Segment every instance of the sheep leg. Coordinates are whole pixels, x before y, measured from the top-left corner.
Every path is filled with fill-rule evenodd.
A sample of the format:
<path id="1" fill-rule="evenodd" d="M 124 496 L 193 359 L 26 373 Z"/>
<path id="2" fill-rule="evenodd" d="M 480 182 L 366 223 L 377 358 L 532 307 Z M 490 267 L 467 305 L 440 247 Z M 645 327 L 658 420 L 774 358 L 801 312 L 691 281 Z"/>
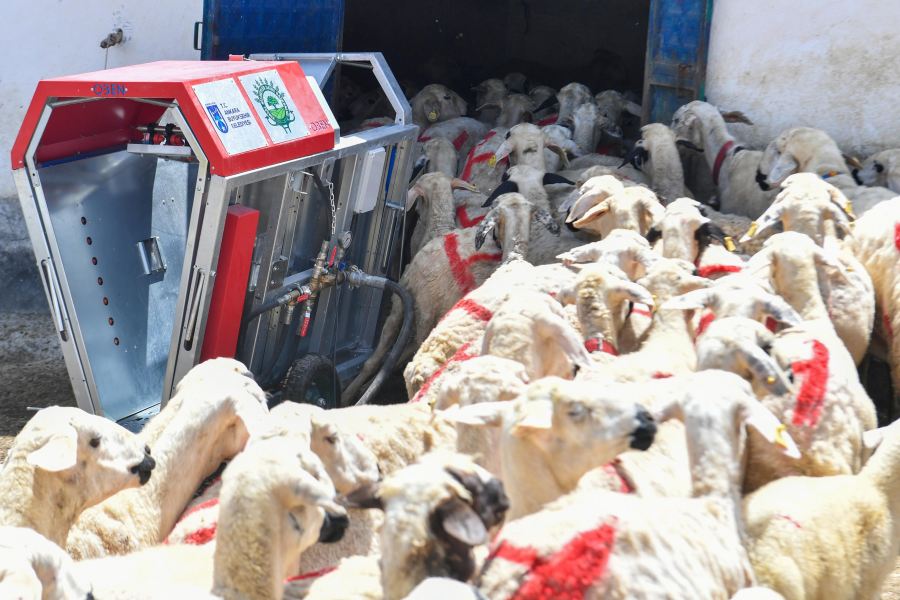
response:
<path id="1" fill-rule="evenodd" d="M 402 304 L 399 297 L 392 297 L 391 311 L 384 323 L 378 344 L 370 357 L 365 362 L 360 372 L 342 393 L 342 405 L 346 406 L 355 401 L 364 385 L 374 376 L 388 352 L 399 331 L 402 321 Z"/>

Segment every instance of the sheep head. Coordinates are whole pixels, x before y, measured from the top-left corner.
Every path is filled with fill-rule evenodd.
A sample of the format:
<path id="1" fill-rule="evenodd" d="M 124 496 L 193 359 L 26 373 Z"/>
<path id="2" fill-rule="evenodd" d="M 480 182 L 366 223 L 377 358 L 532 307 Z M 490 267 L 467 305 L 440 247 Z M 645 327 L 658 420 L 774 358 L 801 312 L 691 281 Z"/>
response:
<path id="1" fill-rule="evenodd" d="M 465 100 L 455 92 L 440 84 L 431 84 L 426 86 L 417 94 L 411 100 L 414 121 L 421 126 L 426 123 L 434 123 L 447 120 L 465 115 L 467 107 Z"/>
<path id="2" fill-rule="evenodd" d="M 559 102 L 558 123 L 563 123 L 568 119 L 572 118 L 576 109 L 583 104 L 594 101 L 590 90 L 586 85 L 574 82 L 562 87 L 557 94 L 557 98 Z"/>
<path id="3" fill-rule="evenodd" d="M 490 234 L 498 247 L 502 250 L 504 262 L 514 255 L 523 258 L 527 256 L 531 225 L 532 220 L 542 225 L 554 235 L 559 235 L 559 225 L 546 210 L 536 208 L 519 193 L 507 193 L 498 197 L 493 207 L 478 226 L 475 236 L 475 249 L 480 249 Z"/>
<path id="4" fill-rule="evenodd" d="M 787 129 L 771 141 L 764 151 L 757 170 L 757 183 L 761 189 L 768 190 L 779 184 L 793 173 L 809 171 L 814 168 L 822 174 L 829 172 L 849 174 L 841 153 L 833 139 L 822 130 L 806 127 Z"/>
<path id="5" fill-rule="evenodd" d="M 647 234 L 653 225 L 663 217 L 664 210 L 653 191 L 643 186 L 630 186 L 594 204 L 572 223 L 576 228 L 593 232 L 605 238 L 613 229 L 627 229 L 638 232 L 643 235 Z M 582 207 L 593 199 L 589 197 L 585 200 L 580 199 L 573 208 L 568 220 L 573 218 L 573 213 L 577 214 L 576 207 Z M 593 198 L 602 197 L 602 192 Z"/>

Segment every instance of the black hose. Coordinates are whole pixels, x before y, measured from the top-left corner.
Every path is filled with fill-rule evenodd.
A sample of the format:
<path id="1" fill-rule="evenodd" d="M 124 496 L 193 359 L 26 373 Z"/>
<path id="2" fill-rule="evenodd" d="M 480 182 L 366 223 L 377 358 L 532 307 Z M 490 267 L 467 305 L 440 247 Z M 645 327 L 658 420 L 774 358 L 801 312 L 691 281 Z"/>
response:
<path id="1" fill-rule="evenodd" d="M 264 388 L 269 388 L 281 382 L 296 357 L 300 345 L 301 337 L 297 331 L 298 323 L 297 318 L 303 311 L 298 308 L 292 316 L 291 322 L 284 326 L 283 334 L 287 337 L 275 346 L 280 350 L 274 363 L 260 380 L 260 385 Z"/>
<path id="2" fill-rule="evenodd" d="M 243 322 L 248 326 L 255 318 L 280 306 L 281 297 L 276 297 L 263 303 L 251 311 L 244 317 Z"/>
<path id="3" fill-rule="evenodd" d="M 413 307 L 413 300 L 409 292 L 398 284 L 386 278 L 366 275 L 359 279 L 358 283 L 369 287 L 386 289 L 399 296 L 402 304 L 403 319 L 399 333 L 394 344 L 371 383 L 356 404 L 363 405 L 371 401 L 393 369 L 396 363 L 407 344 L 412 329 Z"/>

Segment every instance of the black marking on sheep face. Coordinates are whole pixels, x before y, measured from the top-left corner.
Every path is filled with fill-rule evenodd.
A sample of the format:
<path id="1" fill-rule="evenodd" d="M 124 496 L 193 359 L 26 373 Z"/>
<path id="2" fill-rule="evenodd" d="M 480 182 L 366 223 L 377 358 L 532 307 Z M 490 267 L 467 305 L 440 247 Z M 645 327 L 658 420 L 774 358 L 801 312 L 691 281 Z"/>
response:
<path id="1" fill-rule="evenodd" d="M 858 185 L 863 185 L 863 183 L 860 177 L 859 176 L 859 169 L 855 168 L 851 171 L 854 180 L 857 184 Z"/>
<path id="2" fill-rule="evenodd" d="M 698 246 L 701 251 L 707 247 L 714 239 L 724 246 L 726 234 L 719 226 L 712 222 L 707 222 L 700 226 L 695 232 L 694 237 L 698 244 Z"/>
<path id="3" fill-rule="evenodd" d="M 501 524 L 509 507 L 509 501 L 501 481 L 493 477 L 486 482 L 473 473 L 468 473 L 448 467 L 445 470 L 469 491 L 473 499 L 472 507 L 487 529 Z"/>
<path id="4" fill-rule="evenodd" d="M 429 526 L 438 543 L 429 545 L 429 552 L 425 558 L 426 568 L 429 576 L 447 576 L 460 581 L 467 581 L 475 574 L 475 563 L 473 554 L 471 550 L 473 546 L 462 540 L 458 536 L 448 532 L 445 523 L 464 511 L 471 512 L 471 508 L 461 499 L 454 497 L 440 505 L 429 517 Z"/>
<path id="5" fill-rule="evenodd" d="M 140 463 L 131 467 L 130 472 L 139 476 L 140 485 L 146 484 L 150 479 L 152 472 L 156 465 L 156 461 L 149 455 L 149 448 L 145 446 L 145 456 Z"/>
<path id="6" fill-rule="evenodd" d="M 636 169 L 640 171 L 642 166 L 650 159 L 649 152 L 643 147 L 636 144 L 629 154 L 624 159 L 618 168 L 622 168 L 628 164 L 631 164 Z"/>
<path id="7" fill-rule="evenodd" d="M 660 229 L 654 227 L 649 229 L 645 237 L 651 245 L 653 244 L 662 238 L 662 233 Z"/>
<path id="8" fill-rule="evenodd" d="M 638 426 L 631 435 L 630 448 L 645 451 L 651 446 L 657 431 L 657 427 L 651 414 L 644 407 L 638 407 L 636 417 L 638 421 Z"/>
<path id="9" fill-rule="evenodd" d="M 884 166 L 880 163 L 876 161 L 873 162 L 876 172 L 881 173 L 884 171 Z"/>
<path id="10" fill-rule="evenodd" d="M 568 221 L 569 212 L 567 212 L 566 217 L 565 225 L 568 230 L 576 233 L 581 230 L 576 227 L 575 227 L 573 223 L 569 222 Z"/>
<path id="11" fill-rule="evenodd" d="M 508 193 L 516 193 L 520 191 L 517 183 L 507 179 L 500 184 L 485 201 L 482 206 L 484 208 L 490 207 L 497 198 L 502 195 Z"/>
<path id="12" fill-rule="evenodd" d="M 332 515 L 326 511 L 319 535 L 319 542 L 326 543 L 334 543 L 340 541 L 343 537 L 345 532 L 349 525 L 349 519 L 346 514 Z"/>
<path id="13" fill-rule="evenodd" d="M 756 172 L 755 180 L 762 191 L 769 191 L 772 187 L 766 182 L 767 176 L 762 173 L 758 168 Z"/>

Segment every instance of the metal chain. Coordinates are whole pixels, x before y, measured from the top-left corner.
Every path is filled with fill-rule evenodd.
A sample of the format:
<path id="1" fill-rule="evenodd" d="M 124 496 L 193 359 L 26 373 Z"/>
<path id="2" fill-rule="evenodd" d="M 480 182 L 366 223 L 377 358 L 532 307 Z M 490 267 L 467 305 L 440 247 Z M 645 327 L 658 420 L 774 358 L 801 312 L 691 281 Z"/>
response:
<path id="1" fill-rule="evenodd" d="M 328 181 L 327 184 L 329 191 L 329 196 L 331 212 L 331 237 L 333 238 L 335 234 L 336 228 L 336 209 L 334 191 L 334 185 L 332 181 Z"/>

